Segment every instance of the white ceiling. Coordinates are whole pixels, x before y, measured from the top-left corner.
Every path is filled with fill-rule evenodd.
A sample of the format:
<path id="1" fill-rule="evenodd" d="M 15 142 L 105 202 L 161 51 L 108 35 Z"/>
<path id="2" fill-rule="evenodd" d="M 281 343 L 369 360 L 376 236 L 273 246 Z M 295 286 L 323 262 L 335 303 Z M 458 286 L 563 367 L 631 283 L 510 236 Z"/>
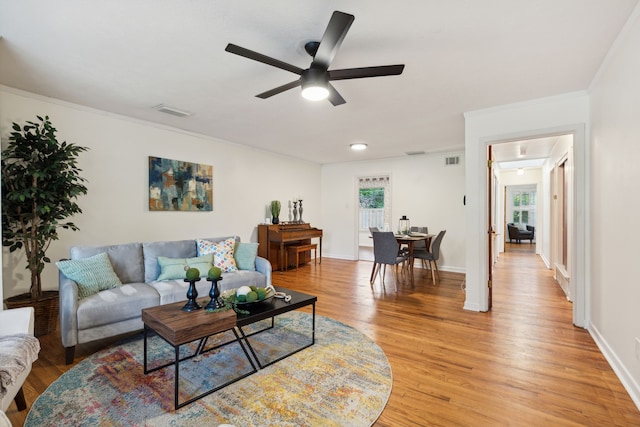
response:
<path id="1" fill-rule="evenodd" d="M 383 1 L 215 0 L 109 0 L 100 2 L 81 0 L 0 0 L 0 84 L 114 113 L 176 127 L 212 137 L 320 163 L 396 157 L 412 151 L 445 152 L 464 148 L 463 112 L 547 96 L 587 89 L 604 57 L 638 0 L 415 0 L 396 2 Z M 403 75 L 332 82 L 348 103 L 334 108 L 327 100 L 317 103 L 304 100 L 296 88 L 263 101 L 254 95 L 296 79 L 296 75 L 223 51 L 230 42 L 306 69 L 312 60 L 302 49 L 305 41 L 320 39 L 334 9 L 353 14 L 356 18 L 330 69 L 406 63 Z M 152 109 L 160 103 L 193 113 L 191 117 L 177 118 Z M 359 140 L 370 145 L 366 152 L 349 152 L 348 145 Z"/>

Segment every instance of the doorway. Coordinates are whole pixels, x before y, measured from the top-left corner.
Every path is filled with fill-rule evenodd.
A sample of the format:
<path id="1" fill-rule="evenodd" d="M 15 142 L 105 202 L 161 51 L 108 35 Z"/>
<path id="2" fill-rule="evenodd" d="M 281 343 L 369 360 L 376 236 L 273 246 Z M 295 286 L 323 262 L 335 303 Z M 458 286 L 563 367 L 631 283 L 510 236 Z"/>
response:
<path id="1" fill-rule="evenodd" d="M 497 165 L 500 194 L 495 215 L 502 220 L 497 221 L 504 237 L 500 242 L 504 248 L 499 252 L 515 251 L 539 256 L 548 270 L 552 271 L 554 279 L 570 301 L 572 293 L 571 260 L 573 243 L 571 229 L 573 225 L 572 214 L 574 210 L 573 172 L 573 133 L 549 137 L 503 142 L 495 142 L 492 146 Z M 534 238 L 532 243 L 525 239 L 518 243 L 510 243 L 508 223 L 519 229 L 533 231 Z M 527 167 L 526 161 L 538 160 L 538 167 Z"/>
<path id="2" fill-rule="evenodd" d="M 390 180 L 388 175 L 359 177 L 356 197 L 358 208 L 358 260 L 374 261 L 373 242 L 371 238 L 370 229 L 375 228 L 382 230 L 390 230 L 391 208 Z"/>

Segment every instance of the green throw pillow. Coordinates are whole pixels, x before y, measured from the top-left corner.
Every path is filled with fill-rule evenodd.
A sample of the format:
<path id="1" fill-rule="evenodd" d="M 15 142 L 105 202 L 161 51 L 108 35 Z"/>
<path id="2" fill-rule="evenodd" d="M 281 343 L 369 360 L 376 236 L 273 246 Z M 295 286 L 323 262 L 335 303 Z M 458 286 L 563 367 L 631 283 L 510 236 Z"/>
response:
<path id="1" fill-rule="evenodd" d="M 207 277 L 208 270 L 212 267 L 213 253 L 199 257 L 189 258 L 176 258 L 158 257 L 158 262 L 162 271 L 156 280 L 171 280 L 186 279 L 186 266 L 193 268 L 197 268 L 200 272 L 200 277 Z"/>
<path id="2" fill-rule="evenodd" d="M 56 262 L 57 266 L 64 275 L 77 283 L 79 299 L 85 298 L 104 290 L 118 287 L 122 285 L 120 280 L 114 271 L 107 253 L 100 253 L 91 257 L 73 260 L 65 260 Z"/>
<path id="3" fill-rule="evenodd" d="M 238 269 L 243 270 L 256 270 L 256 260 L 258 247 L 258 243 L 241 243 L 237 243 L 234 252 L 234 256 Z"/>

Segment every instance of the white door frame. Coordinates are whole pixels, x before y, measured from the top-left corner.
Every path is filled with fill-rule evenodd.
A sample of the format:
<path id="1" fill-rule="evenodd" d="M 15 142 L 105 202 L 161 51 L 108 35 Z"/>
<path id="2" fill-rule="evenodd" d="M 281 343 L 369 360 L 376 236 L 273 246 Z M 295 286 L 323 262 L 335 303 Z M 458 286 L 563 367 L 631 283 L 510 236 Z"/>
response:
<path id="1" fill-rule="evenodd" d="M 485 183 L 487 178 L 486 155 L 487 146 L 497 143 L 548 136 L 557 136 L 565 134 L 574 134 L 574 169 L 573 190 L 575 194 L 572 227 L 572 258 L 570 275 L 575 293 L 573 304 L 573 323 L 577 326 L 586 327 L 588 323 L 588 277 L 586 273 L 588 252 L 586 248 L 588 242 L 585 230 L 587 221 L 586 184 L 588 176 L 587 151 L 587 141 L 584 123 L 558 127 L 525 131 L 486 137 L 482 137 L 476 142 L 477 146 L 470 146 L 467 140 L 467 178 L 476 182 Z M 488 222 L 486 205 L 488 194 L 484 185 L 474 186 L 475 193 L 470 201 L 467 194 L 468 206 L 467 224 L 474 224 L 475 239 L 471 239 L 466 252 L 477 251 L 479 261 L 467 259 L 467 293 L 464 308 L 476 311 L 486 311 L 488 304 L 488 274 L 486 263 L 488 257 L 486 240 L 488 236 L 485 224 Z M 469 292 L 469 287 L 475 287 L 475 292 Z"/>

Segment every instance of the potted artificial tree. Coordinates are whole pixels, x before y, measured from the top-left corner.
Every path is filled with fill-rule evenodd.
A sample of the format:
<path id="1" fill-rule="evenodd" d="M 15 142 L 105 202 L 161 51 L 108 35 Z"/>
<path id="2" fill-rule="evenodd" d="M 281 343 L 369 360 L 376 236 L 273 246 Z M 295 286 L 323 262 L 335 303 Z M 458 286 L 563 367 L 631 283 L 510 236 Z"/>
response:
<path id="1" fill-rule="evenodd" d="M 272 216 L 272 224 L 279 224 L 279 216 L 281 208 L 281 202 L 277 200 L 272 200 L 271 203 L 270 207 Z"/>
<path id="2" fill-rule="evenodd" d="M 1 168 L 2 214 L 2 244 L 12 252 L 24 249 L 31 282 L 29 293 L 8 298 L 5 302 L 9 308 L 31 306 L 35 307 L 35 336 L 45 335 L 55 329 L 58 312 L 58 291 L 43 291 L 41 276 L 45 264 L 51 261 L 45 254 L 51 242 L 58 239 L 58 228 L 77 230 L 77 226 L 66 218 L 82 212 L 74 200 L 88 192 L 83 183 L 85 179 L 80 176 L 81 169 L 77 168 L 77 156 L 88 148 L 57 141 L 55 129 L 47 117 L 37 116 L 39 122 L 27 121 L 22 128 L 17 123 L 13 124 L 7 147 L 2 152 Z"/>

